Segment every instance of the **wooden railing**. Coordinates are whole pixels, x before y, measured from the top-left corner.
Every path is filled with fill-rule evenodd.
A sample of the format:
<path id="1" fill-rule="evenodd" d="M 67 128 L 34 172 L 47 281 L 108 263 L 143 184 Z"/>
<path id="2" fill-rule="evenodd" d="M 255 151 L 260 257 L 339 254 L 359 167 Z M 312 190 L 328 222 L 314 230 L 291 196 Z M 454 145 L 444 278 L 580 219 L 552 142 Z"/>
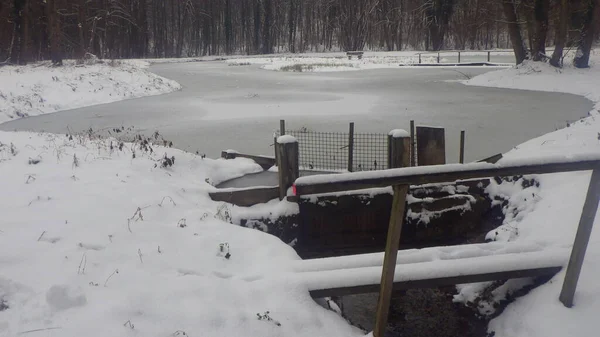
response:
<path id="1" fill-rule="evenodd" d="M 394 194 L 389 224 L 381 278 L 376 322 L 373 334 L 377 337 L 382 337 L 386 328 L 394 279 L 395 269 L 405 207 L 406 196 L 409 185 L 447 182 L 477 178 L 582 171 L 593 170 L 563 285 L 559 299 L 567 307 L 571 307 L 589 239 L 600 199 L 600 154 L 567 157 L 537 158 L 533 160 L 521 160 L 501 162 L 497 164 L 483 163 L 459 164 L 418 167 L 410 167 L 378 171 L 349 173 L 334 175 L 321 175 L 298 178 L 292 188 L 296 196 L 393 186 Z"/>

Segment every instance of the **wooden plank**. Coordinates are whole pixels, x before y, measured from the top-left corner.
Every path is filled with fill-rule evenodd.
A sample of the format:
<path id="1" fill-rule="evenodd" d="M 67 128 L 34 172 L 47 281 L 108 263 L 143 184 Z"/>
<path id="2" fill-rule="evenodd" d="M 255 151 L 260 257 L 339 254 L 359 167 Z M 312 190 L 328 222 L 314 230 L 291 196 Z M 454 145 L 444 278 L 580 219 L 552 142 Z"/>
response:
<path id="1" fill-rule="evenodd" d="M 408 168 L 394 169 L 394 174 L 381 170 L 382 177 L 361 178 L 362 172 L 347 174 L 347 176 L 356 176 L 356 178 L 350 177 L 344 180 L 311 184 L 303 184 L 301 180 L 296 181 L 296 191 L 298 196 L 313 194 L 355 190 L 406 184 L 413 185 L 448 182 L 467 179 L 534 174 L 542 174 L 591 170 L 600 167 L 600 159 L 575 160 L 546 163 L 542 164 L 515 164 L 495 165 L 489 164 L 484 167 L 468 169 L 468 165 L 476 166 L 482 164 L 448 165 L 440 165 L 439 170 L 423 171 L 416 168 Z"/>
<path id="2" fill-rule="evenodd" d="M 411 141 L 410 148 L 411 158 L 411 162 L 410 166 L 417 166 L 416 148 L 415 121 L 411 119 L 410 124 L 410 135 Z M 420 55 L 422 54 L 419 54 L 419 63 L 421 63 L 420 60 Z"/>
<path id="3" fill-rule="evenodd" d="M 381 286 L 379 296 L 375 326 L 373 333 L 374 337 L 383 337 L 386 329 L 394 279 L 395 270 L 404 214 L 406 198 L 409 186 L 407 185 L 395 185 L 393 188 L 394 194 L 388 230 L 386 248 L 384 256 L 383 269 L 381 279 Z"/>
<path id="4" fill-rule="evenodd" d="M 465 146 L 465 132 L 463 129 L 460 134 L 460 148 L 459 159 L 459 163 L 464 164 Z"/>
<path id="5" fill-rule="evenodd" d="M 420 288 L 430 288 L 460 284 L 483 282 L 519 278 L 530 277 L 553 276 L 562 269 L 559 265 L 555 267 L 550 267 L 531 269 L 516 270 L 500 272 L 480 274 L 474 274 L 451 277 L 395 282 L 393 286 L 393 291 Z M 334 296 L 341 296 L 368 293 L 375 293 L 380 291 L 380 284 L 369 285 L 315 290 L 310 291 L 312 298 L 320 298 Z"/>
<path id="6" fill-rule="evenodd" d="M 503 155 L 500 153 L 480 160 L 478 162 L 496 163 L 501 159 L 503 158 Z"/>
<path id="7" fill-rule="evenodd" d="M 578 281 L 583 263 L 587 247 L 593 226 L 600 199 L 600 169 L 593 170 L 579 223 L 574 243 L 564 281 L 559 299 L 566 307 L 572 307 L 575 293 Z"/>
<path id="8" fill-rule="evenodd" d="M 418 165 L 421 166 L 446 164 L 445 143 L 445 130 L 442 128 L 432 127 L 416 126 L 416 137 L 417 149 Z"/>
<path id="9" fill-rule="evenodd" d="M 279 197 L 279 188 L 275 186 L 273 187 L 255 187 L 244 189 L 227 189 L 223 191 L 208 192 L 210 197 L 213 201 L 227 202 L 239 206 L 246 207 L 261 203 L 265 203 L 271 200 Z"/>

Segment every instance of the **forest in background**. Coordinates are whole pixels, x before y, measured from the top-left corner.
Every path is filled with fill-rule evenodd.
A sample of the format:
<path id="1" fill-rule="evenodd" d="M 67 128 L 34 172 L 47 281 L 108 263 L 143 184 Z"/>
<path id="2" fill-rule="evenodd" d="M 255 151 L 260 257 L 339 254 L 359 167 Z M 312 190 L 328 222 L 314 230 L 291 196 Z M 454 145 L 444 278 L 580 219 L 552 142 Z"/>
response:
<path id="1" fill-rule="evenodd" d="M 564 48 L 574 48 L 582 59 L 576 65 L 584 67 L 588 65 L 589 51 L 600 30 L 600 0 L 2 0 L 0 4 L 0 64 L 25 64 L 31 61 L 50 60 L 59 65 L 63 58 L 78 59 L 91 55 L 104 59 L 186 57 L 210 55 L 290 53 L 359 50 L 421 50 L 514 48 L 517 64 L 526 59 L 548 60 L 559 67 Z M 552 55 L 546 55 L 546 46 L 555 46 L 559 49 Z"/>

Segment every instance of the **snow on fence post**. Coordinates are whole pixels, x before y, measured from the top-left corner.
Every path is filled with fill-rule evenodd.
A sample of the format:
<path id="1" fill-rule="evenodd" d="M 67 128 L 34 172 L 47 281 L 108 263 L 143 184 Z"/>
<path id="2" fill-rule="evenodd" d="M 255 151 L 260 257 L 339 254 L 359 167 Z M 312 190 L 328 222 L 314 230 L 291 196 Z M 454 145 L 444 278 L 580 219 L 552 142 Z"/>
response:
<path id="1" fill-rule="evenodd" d="M 417 154 L 418 162 L 419 166 L 434 165 L 441 165 L 446 164 L 445 147 L 445 128 L 435 127 L 416 126 Z"/>
<path id="2" fill-rule="evenodd" d="M 411 119 L 410 124 L 410 136 L 411 140 L 410 149 L 411 156 L 410 165 L 412 167 L 417 166 L 415 146 L 416 145 L 415 138 L 415 121 Z"/>
<path id="3" fill-rule="evenodd" d="M 409 187 L 408 185 L 394 185 L 393 188 L 394 193 L 392 206 L 391 210 L 384 257 L 379 296 L 377 307 L 376 320 L 373 332 L 373 337 L 384 337 L 387 324 L 394 281 L 394 277 L 398 251 L 404 215 L 406 198 Z"/>
<path id="4" fill-rule="evenodd" d="M 282 135 L 277 140 L 276 149 L 277 155 L 276 157 L 277 161 L 279 181 L 279 192 L 280 200 L 286 197 L 288 188 L 292 186 L 294 182 L 299 176 L 299 148 L 297 139 L 289 135 Z"/>
<path id="5" fill-rule="evenodd" d="M 389 132 L 388 136 L 388 140 L 389 168 L 393 168 L 410 167 L 410 152 L 411 140 L 410 135 L 407 131 L 400 129 L 396 129 Z"/>
<path id="6" fill-rule="evenodd" d="M 465 132 L 466 131 L 462 130 L 460 136 L 460 148 L 459 159 L 459 163 L 464 164 L 465 145 Z"/>
<path id="7" fill-rule="evenodd" d="M 595 168 L 592 173 L 587 193 L 577 231 L 571 254 L 559 299 L 568 308 L 572 307 L 575 293 L 586 251 L 600 199 L 600 168 Z"/>
<path id="8" fill-rule="evenodd" d="M 350 122 L 349 124 L 348 143 L 348 171 L 351 172 L 353 171 L 353 163 L 354 143 L 354 122 Z"/>

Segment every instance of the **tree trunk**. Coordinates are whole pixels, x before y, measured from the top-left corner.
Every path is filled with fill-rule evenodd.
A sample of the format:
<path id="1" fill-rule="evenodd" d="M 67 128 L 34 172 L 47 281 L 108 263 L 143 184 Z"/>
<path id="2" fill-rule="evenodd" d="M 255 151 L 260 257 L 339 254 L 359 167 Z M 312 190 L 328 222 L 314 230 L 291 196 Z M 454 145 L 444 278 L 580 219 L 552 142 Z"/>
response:
<path id="1" fill-rule="evenodd" d="M 586 0 L 586 10 L 584 16 L 583 26 L 581 30 L 581 36 L 574 62 L 575 67 L 580 68 L 588 68 L 591 48 L 594 40 L 598 17 L 600 16 L 600 3 L 599 5 L 600 0 Z"/>
<path id="2" fill-rule="evenodd" d="M 9 57 L 9 62 L 14 64 L 18 64 L 21 62 L 20 58 L 22 53 L 21 52 L 23 45 L 24 26 L 23 21 L 23 16 L 24 4 L 22 0 L 14 0 L 13 7 L 13 18 L 15 27 L 12 46 Z"/>
<path id="3" fill-rule="evenodd" d="M 534 12 L 535 24 L 535 31 L 534 40 L 532 46 L 533 61 L 542 61 L 545 57 L 545 47 L 547 35 L 548 27 L 548 22 L 549 0 L 535 0 Z"/>
<path id="4" fill-rule="evenodd" d="M 503 9 L 505 18 L 507 21 L 508 29 L 516 60 L 516 64 L 520 64 L 527 59 L 527 54 L 525 45 L 522 36 L 521 32 L 521 28 L 518 22 L 514 0 L 505 0 L 503 3 Z"/>
<path id="5" fill-rule="evenodd" d="M 561 0 L 560 6 L 560 10 L 559 19 L 556 31 L 555 48 L 550 61 L 550 64 L 555 67 L 562 67 L 562 59 L 564 46 L 565 46 L 568 29 L 569 11 L 569 0 Z"/>

